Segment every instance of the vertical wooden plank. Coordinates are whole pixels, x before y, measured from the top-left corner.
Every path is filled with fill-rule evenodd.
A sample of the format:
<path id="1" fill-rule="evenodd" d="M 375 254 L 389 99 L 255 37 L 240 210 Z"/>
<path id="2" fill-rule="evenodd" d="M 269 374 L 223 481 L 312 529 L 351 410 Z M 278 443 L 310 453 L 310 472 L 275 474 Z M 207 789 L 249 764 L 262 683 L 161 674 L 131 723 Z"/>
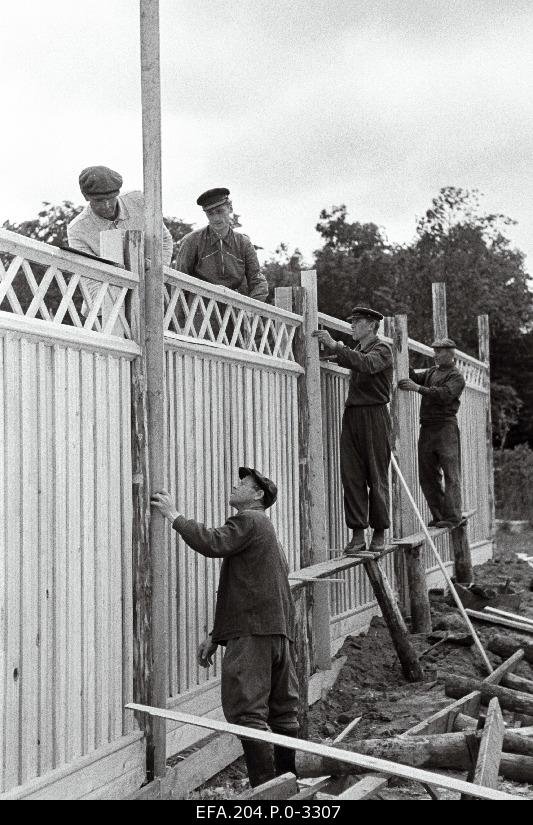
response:
<path id="1" fill-rule="evenodd" d="M 447 310 L 446 299 L 446 284 L 434 282 L 432 286 L 433 328 L 435 339 L 440 339 L 448 337 Z"/>
<path id="2" fill-rule="evenodd" d="M 143 127 L 143 171 L 147 232 L 146 241 L 149 263 L 145 285 L 146 311 L 146 354 L 148 403 L 150 479 L 153 491 L 161 489 L 164 483 L 164 374 L 162 238 L 161 133 L 160 57 L 159 26 L 159 0 L 140 0 L 141 64 L 141 80 Z M 168 650 L 168 595 L 166 554 L 154 552 L 152 556 L 152 629 L 153 643 L 152 706 L 164 707 L 167 698 Z M 151 740 L 148 745 L 147 761 L 149 776 L 164 776 L 166 771 L 166 728 L 164 720 L 153 718 Z M 158 548 L 164 547 L 166 531 L 163 515 L 152 509 L 150 521 L 150 547 Z"/>
<path id="3" fill-rule="evenodd" d="M 179 428 L 176 434 L 176 448 L 177 476 L 176 485 L 178 496 L 178 504 L 185 508 L 187 503 L 186 495 L 187 463 L 186 445 L 187 443 L 185 429 L 187 424 L 186 413 L 186 360 L 184 356 L 175 354 L 176 363 L 176 418 Z M 185 547 L 184 543 L 181 539 L 176 542 L 178 591 L 178 629 L 179 679 L 178 683 L 179 691 L 183 692 L 188 684 L 188 624 L 187 620 L 188 586 L 187 568 L 189 551 Z"/>
<path id="4" fill-rule="evenodd" d="M 21 605 L 20 592 L 22 571 L 20 566 L 21 516 L 22 495 L 21 486 L 21 438 L 20 427 L 21 417 L 20 374 L 21 366 L 19 341 L 12 338 L 5 338 L 5 374 L 4 378 L 5 400 L 6 512 L 10 514 L 5 525 L 6 565 L 6 637 L 5 738 L 5 790 L 9 789 L 20 783 L 20 742 L 22 729 L 20 713 L 21 663 L 20 653 L 21 639 Z"/>
<path id="5" fill-rule="evenodd" d="M 81 504 L 80 480 L 82 473 L 80 457 L 80 377 L 79 352 L 68 348 L 67 353 L 66 371 L 67 388 L 66 452 L 67 474 L 67 555 L 68 559 L 67 596 L 68 613 L 67 620 L 67 651 L 68 663 L 65 675 L 67 686 L 68 728 L 66 757 L 68 762 L 82 755 L 83 704 L 81 695 L 82 687 L 82 634 L 81 630 L 82 608 L 81 531 L 80 532 Z"/>
<path id="6" fill-rule="evenodd" d="M 109 719 L 110 715 L 109 696 L 110 663 L 109 644 L 110 621 L 109 542 L 109 496 L 108 473 L 108 431 L 107 424 L 109 412 L 107 396 L 108 386 L 106 356 L 95 355 L 95 410 L 96 416 L 95 439 L 95 492 L 96 496 L 95 547 L 96 564 L 95 569 L 95 618 L 96 622 L 95 633 L 96 713 L 96 742 L 98 747 L 109 741 Z"/>
<path id="7" fill-rule="evenodd" d="M 169 594 L 168 598 L 169 612 L 168 616 L 169 624 L 169 661 L 168 692 L 170 696 L 175 696 L 178 691 L 178 623 L 177 608 L 178 604 L 177 595 L 177 572 L 175 544 L 173 532 L 170 529 L 167 547 L 169 572 L 168 577 Z M 167 392 L 167 448 L 166 452 L 168 483 L 167 489 L 175 501 L 178 501 L 176 486 L 176 453 L 177 449 L 176 392 L 174 361 L 175 357 L 173 350 L 169 349 L 165 355 L 166 382 Z"/>
<path id="8" fill-rule="evenodd" d="M 86 754 L 96 747 L 96 717 L 97 709 L 96 686 L 96 641 L 95 634 L 96 620 L 95 616 L 96 568 L 95 523 L 98 517 L 95 507 L 95 442 L 96 390 L 94 381 L 96 356 L 89 352 L 81 352 L 81 452 L 83 471 L 81 479 L 82 512 L 81 531 L 83 582 L 81 604 L 83 629 L 81 653 L 82 659 L 84 714 L 83 719 L 83 749 Z"/>
<path id="9" fill-rule="evenodd" d="M 5 338 L 0 335 L 0 793 L 6 789 L 5 778 L 6 758 L 5 754 L 6 736 L 6 715 L 7 695 L 6 691 L 7 669 L 7 607 L 6 603 L 7 589 L 7 549 L 5 537 L 6 530 L 5 505 L 6 486 L 5 482 L 7 466 L 5 418 L 5 409 L 7 402 L 5 380 L 6 375 L 4 362 L 5 358 Z"/>
<path id="10" fill-rule="evenodd" d="M 51 471 L 50 435 L 52 431 L 52 411 L 51 348 L 40 341 L 37 350 L 37 418 L 38 447 L 36 451 L 38 458 L 38 522 L 39 542 L 38 575 L 39 643 L 39 692 L 37 733 L 40 742 L 39 747 L 38 774 L 42 776 L 53 769 L 52 694 L 53 664 L 53 637 L 52 633 L 53 615 L 52 607 L 53 591 L 53 549 L 51 531 L 52 524 L 51 493 L 53 489 L 53 477 Z"/>
<path id="11" fill-rule="evenodd" d="M 55 652 L 54 667 L 54 715 L 53 719 L 54 741 L 54 764 L 56 768 L 66 761 L 66 741 L 68 724 L 67 709 L 67 694 L 66 690 L 68 659 L 67 654 L 67 605 L 68 601 L 67 586 L 67 534 L 66 481 L 67 477 L 66 454 L 66 352 L 61 346 L 55 346 L 54 353 L 54 491 L 55 496 L 54 539 L 54 579 L 55 583 L 54 604 L 54 648 Z"/>
<path id="12" fill-rule="evenodd" d="M 121 490 L 121 570 L 122 592 L 122 641 L 123 645 L 122 656 L 123 667 L 122 676 L 122 733 L 126 735 L 136 729 L 137 725 L 134 714 L 124 709 L 125 705 L 133 700 L 133 562 L 132 552 L 133 540 L 132 530 L 133 520 L 132 497 L 131 429 L 131 370 L 129 361 L 122 358 L 120 373 L 120 464 Z"/>
<path id="13" fill-rule="evenodd" d="M 316 281 L 316 272 L 301 272 L 302 287 L 294 289 L 293 300 L 296 311 L 302 315 L 302 325 L 298 332 L 295 348 L 296 359 L 306 370 L 300 382 L 299 408 L 300 468 L 300 486 L 302 494 L 301 525 L 304 530 L 302 537 L 302 546 L 304 554 L 301 559 L 302 565 L 317 563 L 328 558 L 328 550 L 326 532 L 324 468 L 322 434 L 320 365 L 317 339 L 312 338 L 312 333 L 318 326 L 318 315 Z M 313 656 L 315 666 L 328 670 L 331 663 L 329 592 L 327 583 L 315 585 L 313 600 Z"/>
<path id="14" fill-rule="evenodd" d="M 110 587 L 109 597 L 110 613 L 109 643 L 110 661 L 109 695 L 110 717 L 110 740 L 119 738 L 122 733 L 122 682 L 123 656 L 122 633 L 123 629 L 122 616 L 122 556 L 121 505 L 120 442 L 121 438 L 120 425 L 120 372 L 119 359 L 111 354 L 107 360 L 108 400 L 108 430 L 109 508 L 109 555 Z"/>
<path id="15" fill-rule="evenodd" d="M 37 409 L 35 401 L 36 391 L 36 343 L 21 338 L 20 344 L 21 356 L 21 477 L 21 622 L 21 669 L 20 678 L 21 700 L 21 783 L 37 776 L 38 766 L 38 702 L 39 664 L 38 647 L 39 643 L 38 602 L 38 560 L 39 556 L 38 511 L 38 492 L 35 459 L 37 452 Z"/>
<path id="16" fill-rule="evenodd" d="M 483 484 L 483 490 L 487 492 L 488 504 L 489 530 L 487 538 L 493 538 L 495 527 L 494 469 L 493 464 L 492 429 L 490 395 L 490 340 L 489 315 L 479 315 L 478 320 L 479 358 L 487 367 L 483 378 L 483 387 L 486 392 L 485 397 L 485 443 L 486 455 L 487 477 Z"/>

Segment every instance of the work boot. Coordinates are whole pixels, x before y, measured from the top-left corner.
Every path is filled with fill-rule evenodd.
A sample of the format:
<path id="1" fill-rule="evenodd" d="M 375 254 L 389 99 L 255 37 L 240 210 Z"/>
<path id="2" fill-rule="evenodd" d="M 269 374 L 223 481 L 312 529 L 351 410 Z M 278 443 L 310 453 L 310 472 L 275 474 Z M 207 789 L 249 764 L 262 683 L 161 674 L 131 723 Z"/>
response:
<path id="1" fill-rule="evenodd" d="M 344 555 L 350 556 L 355 555 L 363 550 L 366 550 L 366 545 L 364 531 L 361 527 L 353 530 L 352 537 L 344 549 Z"/>
<path id="2" fill-rule="evenodd" d="M 385 546 L 385 540 L 384 535 L 385 531 L 383 530 L 374 529 L 372 539 L 370 545 L 369 550 L 374 552 L 384 550 Z"/>
<path id="3" fill-rule="evenodd" d="M 286 747 L 275 745 L 274 748 L 274 753 L 275 771 L 277 777 L 289 772 L 296 775 L 295 756 L 295 751 Z M 291 737 L 298 737 L 298 731 L 293 729 L 276 729 L 272 728 L 272 732 Z"/>
<path id="4" fill-rule="evenodd" d="M 271 780 L 277 775 L 275 771 L 272 745 L 263 742 L 241 739 L 241 743 L 243 748 L 246 764 L 248 776 L 251 787 L 255 787 Z"/>

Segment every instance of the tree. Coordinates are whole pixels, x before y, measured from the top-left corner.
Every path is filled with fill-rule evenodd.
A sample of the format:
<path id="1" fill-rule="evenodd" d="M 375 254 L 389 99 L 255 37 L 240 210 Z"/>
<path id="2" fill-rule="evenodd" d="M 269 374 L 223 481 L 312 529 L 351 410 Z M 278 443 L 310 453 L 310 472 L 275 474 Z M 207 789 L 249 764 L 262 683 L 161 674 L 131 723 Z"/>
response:
<path id="1" fill-rule="evenodd" d="M 493 437 L 495 444 L 499 447 L 500 451 L 504 450 L 509 432 L 512 426 L 518 423 L 518 415 L 523 403 L 515 389 L 512 386 L 491 382 L 491 409 L 492 415 Z"/>
<path id="2" fill-rule="evenodd" d="M 300 283 L 300 272 L 303 264 L 301 252 L 297 248 L 291 253 L 287 244 L 282 241 L 271 257 L 262 267 L 262 271 L 266 278 L 269 286 L 269 302 L 274 302 L 274 291 L 276 287 L 291 286 L 298 286 Z"/>

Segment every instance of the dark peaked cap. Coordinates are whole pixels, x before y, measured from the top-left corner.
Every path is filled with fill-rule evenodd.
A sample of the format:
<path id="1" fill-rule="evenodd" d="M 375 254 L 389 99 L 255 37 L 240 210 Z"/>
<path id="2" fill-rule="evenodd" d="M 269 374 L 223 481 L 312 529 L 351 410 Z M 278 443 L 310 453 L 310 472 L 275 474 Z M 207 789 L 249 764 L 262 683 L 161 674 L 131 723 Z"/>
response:
<path id="1" fill-rule="evenodd" d="M 247 476 L 252 476 L 258 485 L 264 492 L 264 497 L 263 499 L 265 508 L 272 506 L 276 500 L 277 496 L 277 488 L 273 481 L 269 479 L 253 468 L 245 467 L 238 467 L 239 478 L 242 479 Z"/>
<path id="2" fill-rule="evenodd" d="M 448 338 L 443 338 L 441 339 L 437 339 L 432 342 L 431 347 L 434 348 L 445 348 L 456 349 L 456 343 L 452 339 Z"/>
<path id="3" fill-rule="evenodd" d="M 79 179 L 79 183 L 82 194 L 86 196 L 106 195 L 120 190 L 123 183 L 123 179 L 121 175 L 115 171 L 105 166 L 93 166 L 85 169 L 80 173 Z"/>
<path id="4" fill-rule="evenodd" d="M 197 204 L 205 210 L 211 209 L 222 204 L 227 202 L 230 194 L 229 188 L 214 188 L 209 190 L 208 190 L 200 195 L 197 200 Z"/>
<path id="5" fill-rule="evenodd" d="M 375 310 L 366 307 L 356 306 L 353 307 L 349 316 L 347 316 L 347 320 L 350 320 L 356 316 L 365 317 L 375 320 L 381 321 L 384 317 L 382 314 Z"/>

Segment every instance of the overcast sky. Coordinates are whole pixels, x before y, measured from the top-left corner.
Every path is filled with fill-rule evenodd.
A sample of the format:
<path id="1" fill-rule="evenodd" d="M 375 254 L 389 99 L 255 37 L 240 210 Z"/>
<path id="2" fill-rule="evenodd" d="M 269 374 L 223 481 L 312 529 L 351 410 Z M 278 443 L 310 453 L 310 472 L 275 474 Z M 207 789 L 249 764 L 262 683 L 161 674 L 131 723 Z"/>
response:
<path id="1" fill-rule="evenodd" d="M 528 268 L 533 270 L 533 3 L 529 0 L 340 0 L 161 0 L 163 111 L 163 212 L 202 226 L 203 214 L 195 204 L 198 193 L 213 186 L 228 186 L 246 232 L 270 253 L 281 240 L 300 247 L 308 257 L 320 241 L 314 229 L 321 208 L 346 202 L 351 219 L 380 223 L 391 240 L 405 242 L 414 237 L 415 217 L 423 213 L 442 185 L 481 189 L 487 209 L 508 214 L 520 223 L 511 233 L 514 243 L 529 255 Z M 82 202 L 77 183 L 79 171 L 87 165 L 106 164 L 123 173 L 124 190 L 142 188 L 142 156 L 138 0 L 0 0 L 0 72 L 1 84 L 0 221 L 34 217 L 42 200 Z"/>

